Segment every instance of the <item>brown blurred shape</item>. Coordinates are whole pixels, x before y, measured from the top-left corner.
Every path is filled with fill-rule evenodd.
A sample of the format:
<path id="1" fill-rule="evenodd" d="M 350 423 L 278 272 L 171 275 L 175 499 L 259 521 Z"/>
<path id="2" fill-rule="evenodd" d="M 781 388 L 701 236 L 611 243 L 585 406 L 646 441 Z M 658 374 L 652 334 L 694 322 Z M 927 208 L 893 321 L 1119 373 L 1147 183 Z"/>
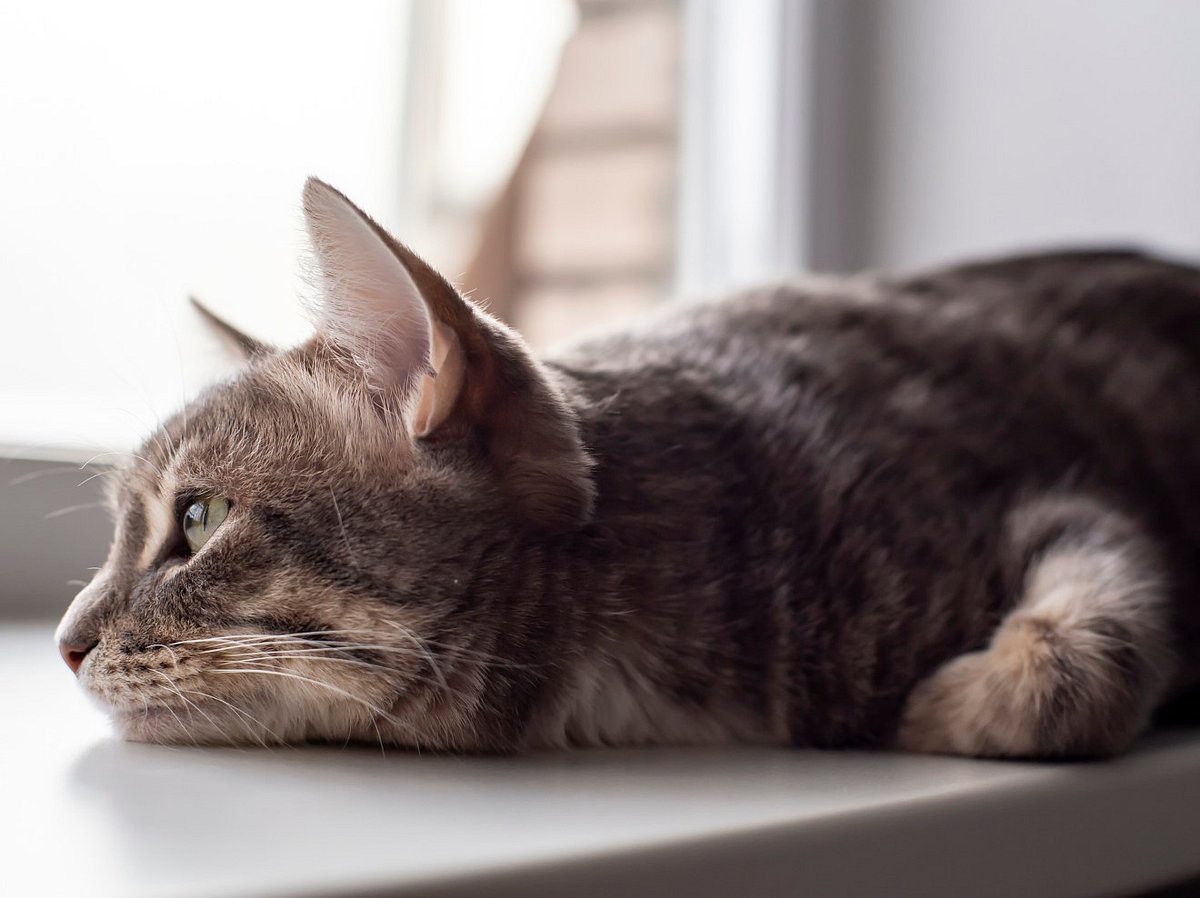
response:
<path id="1" fill-rule="evenodd" d="M 485 301 L 488 308 L 520 329 L 536 345 L 543 346 L 647 309 L 664 298 L 671 282 L 674 250 L 682 17 L 680 0 L 579 0 L 580 26 L 565 46 L 556 79 L 538 124 L 508 184 L 485 215 L 479 246 L 460 284 Z"/>

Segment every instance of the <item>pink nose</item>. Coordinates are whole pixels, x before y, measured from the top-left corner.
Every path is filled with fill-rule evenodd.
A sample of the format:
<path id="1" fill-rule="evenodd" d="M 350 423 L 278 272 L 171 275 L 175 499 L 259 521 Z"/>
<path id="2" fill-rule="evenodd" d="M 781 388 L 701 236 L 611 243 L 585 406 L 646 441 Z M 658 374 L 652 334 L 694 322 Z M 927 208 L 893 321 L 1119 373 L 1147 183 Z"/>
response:
<path id="1" fill-rule="evenodd" d="M 60 654 L 73 673 L 77 674 L 88 653 L 95 647 L 96 643 L 86 644 L 67 642 L 59 643 Z"/>

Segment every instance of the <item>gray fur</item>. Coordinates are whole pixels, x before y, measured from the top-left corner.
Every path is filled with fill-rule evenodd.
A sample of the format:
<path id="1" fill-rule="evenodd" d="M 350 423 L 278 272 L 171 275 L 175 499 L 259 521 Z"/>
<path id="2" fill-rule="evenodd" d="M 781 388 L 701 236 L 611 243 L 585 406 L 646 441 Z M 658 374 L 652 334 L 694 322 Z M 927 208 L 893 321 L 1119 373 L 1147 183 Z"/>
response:
<path id="1" fill-rule="evenodd" d="M 1129 744 L 1161 700 L 1196 682 L 1200 522 L 1200 271 L 1132 253 L 1063 253 L 972 264 L 912 276 L 800 281 L 761 288 L 534 361 L 517 336 L 459 298 L 418 259 L 378 229 L 411 272 L 435 318 L 454 328 L 467 352 L 466 384 L 449 422 L 427 439 L 414 439 L 340 348 L 319 337 L 297 350 L 256 356 L 234 381 L 209 390 L 142 447 L 114 496 L 121 527 L 108 563 L 63 622 L 62 640 L 94 647 L 80 675 L 129 737 L 159 741 L 368 740 L 453 750 L 504 751 L 569 744 L 740 741 L 832 747 L 892 746 L 983 755 L 1109 754 Z M 190 560 L 178 552 L 177 501 L 201 495 L 230 496 L 235 508 L 211 545 Z M 964 715 L 966 692 L 983 699 Z"/>

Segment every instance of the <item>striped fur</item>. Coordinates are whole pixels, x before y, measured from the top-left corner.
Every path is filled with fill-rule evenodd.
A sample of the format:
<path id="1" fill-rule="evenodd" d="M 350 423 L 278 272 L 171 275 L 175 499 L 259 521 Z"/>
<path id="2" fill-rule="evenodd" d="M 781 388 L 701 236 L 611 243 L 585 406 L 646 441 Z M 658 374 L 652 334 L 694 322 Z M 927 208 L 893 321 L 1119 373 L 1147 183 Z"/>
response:
<path id="1" fill-rule="evenodd" d="M 375 345 L 345 345 L 371 332 L 368 321 L 285 352 L 258 353 L 237 378 L 202 395 L 139 450 L 113 494 L 119 524 L 110 559 L 63 619 L 61 639 L 93 647 L 79 675 L 129 738 L 171 742 L 358 740 L 465 752 L 604 744 L 744 742 L 1034 757 L 1115 753 L 1137 736 L 1161 701 L 1196 683 L 1200 507 L 1200 272 L 1129 253 L 1037 255 L 895 279 L 875 276 L 781 284 L 682 312 L 538 361 L 510 331 L 461 299 L 431 270 L 367 219 L 370 234 L 402 265 L 435 327 L 447 328 L 463 373 L 434 404 L 404 390 L 431 390 L 437 378 L 384 377 Z M 190 558 L 179 550 L 179 501 L 208 494 L 231 498 L 231 515 L 206 547 Z M 440 409 L 430 434 L 413 424 L 415 407 Z M 329 284 L 357 283 L 333 271 Z"/>

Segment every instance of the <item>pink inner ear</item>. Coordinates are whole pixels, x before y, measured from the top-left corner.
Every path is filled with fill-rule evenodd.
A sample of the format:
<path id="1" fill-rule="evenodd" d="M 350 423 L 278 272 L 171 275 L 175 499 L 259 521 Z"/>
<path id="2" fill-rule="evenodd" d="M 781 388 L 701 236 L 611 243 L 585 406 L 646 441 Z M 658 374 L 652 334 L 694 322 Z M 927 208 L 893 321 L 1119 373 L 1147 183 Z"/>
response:
<path id="1" fill-rule="evenodd" d="M 404 392 L 417 386 L 421 376 L 431 370 L 432 340 L 431 320 L 427 305 L 408 270 L 390 247 L 372 227 L 365 215 L 337 191 L 317 179 L 309 179 L 304 191 L 304 212 L 322 292 L 317 305 L 318 329 L 329 340 L 346 350 L 361 365 L 373 389 L 389 392 Z"/>

